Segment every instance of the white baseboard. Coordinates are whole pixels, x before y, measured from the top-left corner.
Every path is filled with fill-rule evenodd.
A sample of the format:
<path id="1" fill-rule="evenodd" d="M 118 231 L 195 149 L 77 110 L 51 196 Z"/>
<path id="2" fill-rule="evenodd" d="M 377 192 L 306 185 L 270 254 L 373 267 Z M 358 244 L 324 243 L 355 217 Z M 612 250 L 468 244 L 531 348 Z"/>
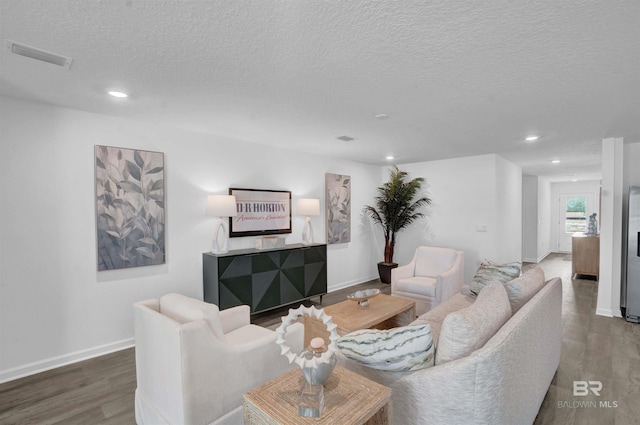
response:
<path id="1" fill-rule="evenodd" d="M 373 275 L 373 276 L 362 278 L 357 279 L 341 283 L 330 287 L 328 290 L 329 293 L 332 292 L 359 284 L 367 282 L 378 279 L 380 277 L 377 275 Z"/>
<path id="2" fill-rule="evenodd" d="M 522 262 L 539 263 L 545 259 L 550 253 L 551 255 L 551 251 L 548 251 L 548 252 L 534 259 L 530 258 L 523 258 Z"/>
<path id="3" fill-rule="evenodd" d="M 597 308 L 596 311 L 596 315 L 610 317 L 614 317 L 614 315 L 611 309 L 599 308 Z"/>
<path id="4" fill-rule="evenodd" d="M 124 340 L 63 355 L 46 359 L 9 369 L 0 371 L 0 384 L 6 382 L 21 378 L 88 359 L 108 354 L 114 352 L 133 347 L 135 343 L 134 337 Z"/>
<path id="5" fill-rule="evenodd" d="M 538 256 L 537 263 L 539 263 L 544 260 L 547 256 L 551 254 L 551 251 L 549 251 L 547 252 L 539 257 Z"/>

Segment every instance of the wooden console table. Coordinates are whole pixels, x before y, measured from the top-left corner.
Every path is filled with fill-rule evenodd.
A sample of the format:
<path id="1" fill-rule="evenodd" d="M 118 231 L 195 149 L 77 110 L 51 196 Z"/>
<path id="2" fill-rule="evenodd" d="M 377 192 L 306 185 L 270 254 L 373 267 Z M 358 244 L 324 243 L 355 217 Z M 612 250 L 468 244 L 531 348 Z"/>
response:
<path id="1" fill-rule="evenodd" d="M 204 301 L 218 305 L 221 310 L 240 305 L 249 305 L 252 313 L 256 313 L 307 299 L 316 296 L 320 296 L 320 301 L 327 292 L 327 276 L 326 245 L 322 244 L 305 245 L 293 244 L 282 248 L 261 250 L 251 249 L 233 250 L 223 254 L 203 253 L 203 279 Z"/>
<path id="2" fill-rule="evenodd" d="M 339 424 L 344 425 L 385 425 L 390 423 L 391 397 L 390 389 L 337 365 L 324 388 L 325 403 L 320 418 L 299 417 L 298 412 L 298 394 L 304 381 L 301 371 L 296 368 L 244 394 L 242 407 L 245 425 L 302 425 L 306 424 L 323 425 Z"/>
<path id="3" fill-rule="evenodd" d="M 600 242 L 599 235 L 587 235 L 580 233 L 575 233 L 572 237 L 572 278 L 579 274 L 584 275 L 590 275 L 595 276 L 598 281 L 599 279 L 599 264 Z"/>

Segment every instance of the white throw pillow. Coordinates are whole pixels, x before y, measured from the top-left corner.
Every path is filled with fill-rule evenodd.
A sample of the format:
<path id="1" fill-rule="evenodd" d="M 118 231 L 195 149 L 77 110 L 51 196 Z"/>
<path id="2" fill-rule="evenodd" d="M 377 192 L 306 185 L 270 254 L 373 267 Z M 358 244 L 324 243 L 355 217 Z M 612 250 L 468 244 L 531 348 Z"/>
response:
<path id="1" fill-rule="evenodd" d="M 535 267 L 522 274 L 521 276 L 504 284 L 508 295 L 512 310 L 512 314 L 514 314 L 544 286 L 545 280 L 544 271 L 539 267 Z"/>
<path id="2" fill-rule="evenodd" d="M 340 351 L 348 358 L 370 368 L 388 371 L 409 371 L 421 369 L 433 366 L 434 362 L 434 348 L 430 327 L 427 323 L 420 325 L 413 325 L 395 328 L 388 330 L 374 330 L 368 329 L 355 331 L 340 338 L 337 342 Z"/>
<path id="3" fill-rule="evenodd" d="M 482 288 L 492 282 L 498 282 L 505 283 L 516 278 L 520 275 L 522 266 L 521 262 L 514 262 L 503 264 L 498 264 L 488 260 L 484 260 L 479 267 L 474 276 L 469 286 L 472 296 L 477 296 Z"/>
<path id="4" fill-rule="evenodd" d="M 437 365 L 465 357 L 483 346 L 502 326 L 511 316 L 511 308 L 506 290 L 502 283 L 496 282 L 487 285 L 480 292 L 475 302 L 468 307 L 448 314 L 443 321 L 440 331 L 435 363 Z"/>

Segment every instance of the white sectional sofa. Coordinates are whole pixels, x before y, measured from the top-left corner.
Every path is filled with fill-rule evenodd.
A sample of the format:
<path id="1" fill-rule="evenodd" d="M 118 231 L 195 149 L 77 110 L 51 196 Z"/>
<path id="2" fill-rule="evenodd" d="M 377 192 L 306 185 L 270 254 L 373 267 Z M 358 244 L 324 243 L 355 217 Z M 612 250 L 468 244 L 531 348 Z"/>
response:
<path id="1" fill-rule="evenodd" d="M 561 341 L 562 284 L 559 278 L 550 279 L 527 301 L 479 348 L 464 357 L 439 363 L 437 342 L 435 366 L 408 372 L 391 372 L 371 369 L 339 355 L 339 364 L 392 389 L 392 401 L 393 423 L 397 425 L 440 424 L 516 425 L 533 423 L 559 364 Z M 413 324 L 430 323 L 435 342 L 446 316 L 453 312 L 460 312 L 474 304 L 475 298 L 459 293 L 420 317 Z"/>

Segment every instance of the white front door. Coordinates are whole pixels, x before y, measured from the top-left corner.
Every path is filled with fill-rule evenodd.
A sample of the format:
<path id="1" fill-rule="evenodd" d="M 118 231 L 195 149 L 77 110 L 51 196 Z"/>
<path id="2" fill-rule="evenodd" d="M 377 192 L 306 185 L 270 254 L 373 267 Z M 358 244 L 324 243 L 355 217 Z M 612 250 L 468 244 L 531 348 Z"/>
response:
<path id="1" fill-rule="evenodd" d="M 559 216 L 557 233 L 558 243 L 558 252 L 571 252 L 572 248 L 572 235 L 577 232 L 583 233 L 587 231 L 589 215 L 593 213 L 594 208 L 593 193 L 570 193 L 568 194 L 560 194 L 559 199 Z"/>

